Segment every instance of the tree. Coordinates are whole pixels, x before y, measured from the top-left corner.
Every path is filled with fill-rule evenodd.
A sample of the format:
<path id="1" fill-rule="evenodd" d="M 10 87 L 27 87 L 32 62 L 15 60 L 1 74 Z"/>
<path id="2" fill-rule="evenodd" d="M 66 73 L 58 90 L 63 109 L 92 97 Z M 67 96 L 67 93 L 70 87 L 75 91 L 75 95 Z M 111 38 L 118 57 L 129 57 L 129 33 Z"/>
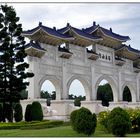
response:
<path id="1" fill-rule="evenodd" d="M 123 92 L 123 101 L 126 101 L 131 102 L 132 100 L 131 93 L 128 87 L 126 85 Z"/>
<path id="2" fill-rule="evenodd" d="M 28 97 L 28 91 L 27 90 L 23 90 L 20 92 L 21 100 L 27 99 Z"/>
<path id="3" fill-rule="evenodd" d="M 53 100 L 57 99 L 56 98 L 56 92 L 54 91 L 52 91 L 51 98 Z"/>
<path id="4" fill-rule="evenodd" d="M 21 36 L 22 30 L 22 24 L 20 24 L 18 23 L 19 19 L 20 18 L 16 16 L 16 13 L 13 7 L 5 5 L 1 5 L 0 8 L 0 96 L 2 103 L 3 101 L 3 106 L 5 106 L 5 103 L 8 102 L 12 108 L 12 103 L 14 102 L 18 102 L 21 98 L 20 93 L 21 91 L 26 89 L 26 88 L 29 84 L 30 83 L 24 80 L 27 78 L 35 76 L 32 74 L 34 73 L 25 72 L 25 71 L 29 66 L 30 65 L 23 61 L 27 55 L 25 52 L 25 43 L 24 38 L 25 37 Z M 3 121 L 5 121 L 5 117 L 3 117 Z"/>
<path id="5" fill-rule="evenodd" d="M 45 98 L 46 99 L 51 98 L 51 95 L 47 92 L 49 91 L 41 91 L 40 96 L 41 94 L 41 98 Z"/>
<path id="6" fill-rule="evenodd" d="M 69 94 L 69 99 L 75 99 L 75 98 L 73 94 Z"/>
<path id="7" fill-rule="evenodd" d="M 110 85 L 108 83 L 104 85 L 99 85 L 97 92 L 97 100 L 102 100 L 102 105 L 105 106 L 109 106 L 109 101 L 113 101 L 113 93 Z"/>
<path id="8" fill-rule="evenodd" d="M 3 119 L 3 107 L 1 103 L 0 106 L 0 123 Z"/>

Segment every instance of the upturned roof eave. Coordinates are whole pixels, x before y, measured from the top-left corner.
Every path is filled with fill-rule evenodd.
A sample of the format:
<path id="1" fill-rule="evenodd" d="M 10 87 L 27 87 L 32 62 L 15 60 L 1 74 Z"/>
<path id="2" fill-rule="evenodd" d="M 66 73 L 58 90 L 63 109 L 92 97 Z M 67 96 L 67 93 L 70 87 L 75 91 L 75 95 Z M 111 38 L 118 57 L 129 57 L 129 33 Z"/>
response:
<path id="1" fill-rule="evenodd" d="M 88 33 L 90 34 L 94 33 L 97 29 L 99 29 L 100 26 L 98 25 L 95 29 Z"/>
<path id="2" fill-rule="evenodd" d="M 30 47 L 25 48 L 25 50 L 33 49 L 37 51 L 46 53 L 46 50 L 41 50 L 43 49 L 36 48 L 32 46 L 28 46 Z"/>
<path id="3" fill-rule="evenodd" d="M 91 41 L 99 41 L 104 39 L 101 38 L 95 39 L 84 36 L 78 33 L 73 29 L 75 28 L 70 29 L 77 35 L 81 37 L 82 38 L 83 38 L 87 39 Z"/>
<path id="4" fill-rule="evenodd" d="M 59 39 L 66 40 L 74 40 L 74 38 L 72 37 L 62 37 L 52 34 L 48 33 L 45 29 L 42 28 L 44 27 L 39 27 L 38 29 L 31 33 L 29 31 L 25 31 L 21 34 L 24 36 L 30 36 L 31 37 L 32 36 L 41 30 L 47 34 L 48 35 Z"/>
<path id="5" fill-rule="evenodd" d="M 128 39 L 119 39 L 111 36 L 107 34 L 100 28 L 100 29 L 104 36 L 111 38 L 115 40 L 117 40 L 121 42 L 125 42 L 129 40 L 131 40 L 129 36 Z"/>
<path id="6" fill-rule="evenodd" d="M 135 52 L 131 50 L 126 46 L 124 46 L 120 48 L 114 51 L 117 52 L 123 49 L 126 49 L 127 51 L 136 55 L 140 55 L 140 50 L 139 52 Z M 137 51 L 138 51 L 138 50 L 137 49 Z"/>

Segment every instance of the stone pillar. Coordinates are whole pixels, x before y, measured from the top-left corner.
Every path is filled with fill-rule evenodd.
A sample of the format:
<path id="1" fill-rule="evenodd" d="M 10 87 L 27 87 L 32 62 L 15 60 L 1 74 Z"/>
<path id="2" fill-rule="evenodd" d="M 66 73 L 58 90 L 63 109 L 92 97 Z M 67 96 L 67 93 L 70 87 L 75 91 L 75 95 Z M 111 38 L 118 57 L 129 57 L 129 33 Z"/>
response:
<path id="1" fill-rule="evenodd" d="M 64 59 L 63 60 L 62 73 L 62 99 L 68 99 L 68 95 L 67 91 L 68 93 L 67 89 L 67 85 L 66 81 L 67 79 L 66 80 L 67 74 L 66 63 Z"/>
<path id="2" fill-rule="evenodd" d="M 29 83 L 28 90 L 28 99 L 35 99 L 40 98 L 40 95 L 38 81 L 39 77 L 38 76 L 38 68 L 39 70 L 38 63 L 38 58 L 29 56 L 26 58 L 28 59 L 29 67 L 28 72 L 33 72 L 34 73 L 34 77 L 30 78 L 28 78 Z"/>
<path id="3" fill-rule="evenodd" d="M 136 100 L 137 102 L 140 101 L 140 96 L 139 93 L 140 95 L 139 89 L 140 91 L 139 85 L 140 87 L 139 83 L 140 85 L 139 80 L 139 73 L 136 79 Z"/>
<path id="4" fill-rule="evenodd" d="M 97 98 L 97 97 L 95 89 L 95 72 L 94 65 L 91 65 L 91 95 L 89 99 L 90 100 L 91 100 L 95 101 Z"/>
<path id="5" fill-rule="evenodd" d="M 85 55 L 85 62 L 86 64 L 88 59 L 87 56 L 87 49 L 85 47 L 85 53 L 84 51 Z"/>
<path id="6" fill-rule="evenodd" d="M 123 99 L 122 91 L 121 82 L 121 78 L 122 80 L 121 75 L 121 71 L 119 71 L 118 80 L 118 92 L 119 94 L 118 99 L 119 97 L 118 101 L 122 101 Z"/>

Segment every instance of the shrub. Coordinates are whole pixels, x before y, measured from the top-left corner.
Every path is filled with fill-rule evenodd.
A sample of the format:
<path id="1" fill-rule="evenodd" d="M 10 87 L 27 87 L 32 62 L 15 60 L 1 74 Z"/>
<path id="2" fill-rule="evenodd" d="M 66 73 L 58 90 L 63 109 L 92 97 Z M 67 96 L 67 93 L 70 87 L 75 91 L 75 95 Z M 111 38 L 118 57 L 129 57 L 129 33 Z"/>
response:
<path id="1" fill-rule="evenodd" d="M 108 130 L 114 134 L 116 136 L 122 137 L 126 135 L 126 133 L 127 133 L 129 132 L 131 128 L 131 124 L 129 116 L 127 112 L 123 109 L 119 107 L 115 108 L 114 108 L 109 115 L 107 123 L 108 127 Z"/>
<path id="2" fill-rule="evenodd" d="M 109 115 L 110 112 L 108 111 L 103 111 L 99 113 L 98 117 L 98 121 L 101 125 L 105 126 L 106 129 L 107 127 L 107 123 Z"/>
<path id="3" fill-rule="evenodd" d="M 21 104 L 17 103 L 15 106 L 14 111 L 14 117 L 16 122 L 22 121 L 23 117 L 22 107 Z"/>
<path id="4" fill-rule="evenodd" d="M 71 115 L 71 118 L 74 120 L 70 120 L 74 123 L 74 130 L 78 132 L 79 133 L 83 133 L 89 136 L 90 135 L 94 133 L 95 131 L 96 126 L 97 122 L 97 120 L 96 115 L 91 113 L 90 110 L 89 110 L 86 108 L 83 107 L 81 108 L 76 112 L 73 114 L 75 115 Z"/>
<path id="5" fill-rule="evenodd" d="M 43 120 L 43 113 L 41 105 L 38 101 L 34 101 L 32 104 L 31 111 L 32 120 L 39 120 L 39 121 Z"/>
<path id="6" fill-rule="evenodd" d="M 3 120 L 3 107 L 1 103 L 0 105 L 0 122 L 4 121 Z"/>
<path id="7" fill-rule="evenodd" d="M 129 109 L 131 108 L 127 109 L 126 110 L 129 115 L 132 126 L 131 128 L 131 132 L 136 133 L 140 132 L 140 109 L 139 108 L 133 109 Z"/>
<path id="8" fill-rule="evenodd" d="M 74 110 L 70 115 L 70 119 L 71 125 L 74 131 L 75 130 L 76 132 L 76 128 L 75 123 L 76 117 L 78 110 Z"/>
<path id="9" fill-rule="evenodd" d="M 74 101 L 74 105 L 77 106 L 79 106 L 80 108 L 81 104 L 81 100 L 78 98 L 77 97 Z"/>
<path id="10" fill-rule="evenodd" d="M 32 121 L 32 116 L 31 112 L 32 106 L 33 105 L 29 104 L 26 106 L 25 115 L 25 121 L 29 122 Z"/>
<path id="11" fill-rule="evenodd" d="M 8 121 L 9 122 L 13 122 L 13 109 L 11 105 L 7 103 L 4 105 L 4 111 L 5 117 Z"/>

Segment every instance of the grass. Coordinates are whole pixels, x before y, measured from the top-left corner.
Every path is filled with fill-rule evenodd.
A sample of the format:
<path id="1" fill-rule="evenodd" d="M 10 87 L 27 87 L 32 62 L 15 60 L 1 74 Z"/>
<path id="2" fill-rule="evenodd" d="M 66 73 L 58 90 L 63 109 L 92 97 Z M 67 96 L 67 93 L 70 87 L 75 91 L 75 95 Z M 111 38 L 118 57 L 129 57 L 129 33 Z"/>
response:
<path id="1" fill-rule="evenodd" d="M 73 131 L 73 130 L 69 124 L 63 124 L 63 125 L 51 128 L 39 129 L 32 129 L 26 130 L 18 129 L 4 130 L 0 130 L 0 137 L 87 137 L 86 135 L 77 133 L 78 132 Z M 90 137 L 114 137 L 113 135 L 105 131 L 105 130 L 102 126 L 98 124 L 97 128 L 96 126 L 96 130 L 95 133 Z M 140 133 L 136 134 L 127 134 L 127 137 L 140 137 Z"/>
<path id="2" fill-rule="evenodd" d="M 62 126 L 53 128 L 46 129 L 30 130 L 22 130 L 18 129 L 8 130 L 0 130 L 0 137 L 87 137 L 86 135 L 82 134 L 78 134 L 77 132 L 73 131 L 70 125 L 66 126 Z M 96 137 L 100 136 L 100 137 L 102 136 L 103 138 L 106 134 L 106 137 L 111 136 L 112 136 L 111 134 L 107 134 L 103 131 L 96 131 L 95 135 L 91 135 Z"/>

